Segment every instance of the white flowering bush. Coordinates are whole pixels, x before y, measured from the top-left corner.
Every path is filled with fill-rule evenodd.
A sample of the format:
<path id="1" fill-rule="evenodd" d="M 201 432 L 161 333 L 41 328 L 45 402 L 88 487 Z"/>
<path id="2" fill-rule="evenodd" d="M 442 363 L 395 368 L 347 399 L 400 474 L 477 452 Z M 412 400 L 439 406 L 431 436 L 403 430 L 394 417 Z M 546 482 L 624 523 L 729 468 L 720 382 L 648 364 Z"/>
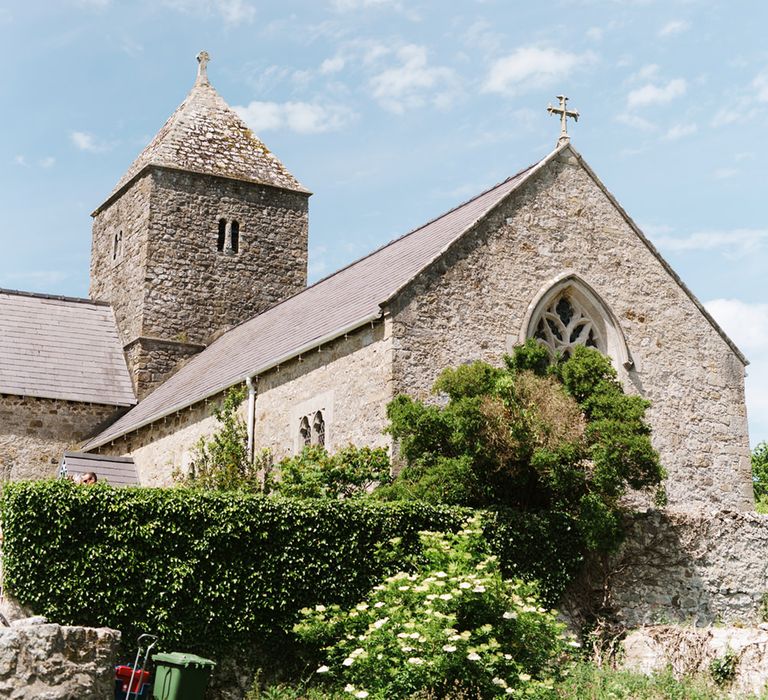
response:
<path id="1" fill-rule="evenodd" d="M 330 689 L 344 691 L 349 697 L 394 700 L 426 691 L 437 697 L 448 697 L 457 690 L 472 697 L 487 698 L 541 696 L 550 692 L 569 643 L 554 613 L 541 607 L 533 587 L 522 581 L 503 581 L 496 558 L 488 555 L 478 517 L 456 534 L 421 532 L 422 552 L 413 571 L 400 571 L 373 588 L 366 600 L 349 609 L 322 605 L 302 610 L 302 620 L 293 631 L 320 654 L 315 678 Z"/>

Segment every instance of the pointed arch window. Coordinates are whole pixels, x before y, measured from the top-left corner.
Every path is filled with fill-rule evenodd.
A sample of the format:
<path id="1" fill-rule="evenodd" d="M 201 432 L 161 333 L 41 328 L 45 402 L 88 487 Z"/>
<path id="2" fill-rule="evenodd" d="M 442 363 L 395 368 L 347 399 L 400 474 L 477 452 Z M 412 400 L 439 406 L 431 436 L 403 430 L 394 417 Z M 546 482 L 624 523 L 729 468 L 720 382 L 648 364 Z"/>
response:
<path id="1" fill-rule="evenodd" d="M 325 421 L 321 411 L 317 411 L 314 416 L 312 426 L 312 444 L 321 446 L 325 446 Z"/>
<path id="2" fill-rule="evenodd" d="M 226 220 L 222 218 L 218 223 L 217 248 L 218 252 L 223 252 L 225 248 L 226 238 Z"/>
<path id="3" fill-rule="evenodd" d="M 594 320 L 571 289 L 566 289 L 557 294 L 542 311 L 535 326 L 533 337 L 545 344 L 553 355 L 560 354 L 567 359 L 577 345 L 581 345 L 607 352 L 599 328 L 600 324 Z"/>
<path id="4" fill-rule="evenodd" d="M 529 307 L 520 335 L 520 341 L 524 342 L 528 338 L 534 338 L 546 346 L 552 356 L 561 355 L 567 358 L 578 345 L 594 348 L 611 357 L 616 367 L 622 366 L 630 370 L 634 365 L 618 320 L 598 294 L 590 286 L 574 273 L 568 271 L 541 290 Z"/>
<path id="5" fill-rule="evenodd" d="M 311 428 L 310 427 L 308 417 L 305 416 L 301 418 L 299 430 L 299 446 L 303 447 L 307 446 L 311 444 L 312 436 Z"/>

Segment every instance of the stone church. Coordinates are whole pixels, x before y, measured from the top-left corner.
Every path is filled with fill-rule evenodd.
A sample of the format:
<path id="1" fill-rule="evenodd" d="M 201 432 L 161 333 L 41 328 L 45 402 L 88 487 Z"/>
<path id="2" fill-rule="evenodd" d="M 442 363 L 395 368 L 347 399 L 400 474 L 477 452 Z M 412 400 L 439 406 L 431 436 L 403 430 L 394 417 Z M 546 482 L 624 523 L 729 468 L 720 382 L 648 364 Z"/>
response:
<path id="1" fill-rule="evenodd" d="M 0 464 L 5 479 L 53 475 L 65 449 L 133 458 L 142 485 L 169 484 L 173 469 L 188 467 L 194 443 L 217 427 L 210 411 L 230 386 L 246 384 L 249 392 L 242 407 L 251 451 L 269 447 L 278 459 L 314 442 L 333 450 L 350 443 L 387 446 L 385 406 L 399 392 L 425 398 L 441 368 L 481 359 L 497 364 L 514 345 L 532 336 L 559 352 L 584 343 L 610 355 L 626 390 L 648 398 L 655 445 L 668 472 L 667 491 L 671 505 L 746 510 L 753 506 L 744 392 L 745 358 L 656 250 L 571 144 L 564 129 L 557 147 L 538 162 L 311 286 L 307 286 L 308 192 L 221 98 L 206 77 L 207 54 L 200 54 L 197 80 L 187 97 L 94 212 L 89 300 L 0 290 Z"/>

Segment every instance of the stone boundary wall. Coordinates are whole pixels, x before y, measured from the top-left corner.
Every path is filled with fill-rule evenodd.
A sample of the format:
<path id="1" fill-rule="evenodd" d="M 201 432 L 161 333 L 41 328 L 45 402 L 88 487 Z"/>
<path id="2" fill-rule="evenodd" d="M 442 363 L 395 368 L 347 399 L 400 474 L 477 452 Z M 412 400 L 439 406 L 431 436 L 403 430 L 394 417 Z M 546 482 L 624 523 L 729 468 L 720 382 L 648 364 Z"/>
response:
<path id="1" fill-rule="evenodd" d="M 768 617 L 768 517 L 751 512 L 717 511 L 649 511 L 631 515 L 628 537 L 621 549 L 604 567 L 601 581 L 592 580 L 592 594 L 607 592 L 607 605 L 616 613 L 619 622 L 629 629 L 645 625 L 685 623 L 700 627 L 717 623 L 742 625 L 765 623 Z"/>
<path id="2" fill-rule="evenodd" d="M 710 627 L 700 628 L 677 626 L 660 626 L 643 628 L 630 633 L 622 644 L 622 667 L 649 675 L 670 668 L 677 679 L 695 674 L 711 675 L 711 662 L 731 658 L 734 662 L 734 677 L 729 687 L 732 693 L 759 695 L 764 692 L 768 679 L 768 630 L 761 628 Z"/>
<path id="3" fill-rule="evenodd" d="M 0 627 L 0 697 L 11 700 L 104 700 L 114 697 L 114 671 L 120 640 L 120 632 L 106 628 L 86 628 L 44 623 L 44 617 L 15 620 L 10 627 Z"/>

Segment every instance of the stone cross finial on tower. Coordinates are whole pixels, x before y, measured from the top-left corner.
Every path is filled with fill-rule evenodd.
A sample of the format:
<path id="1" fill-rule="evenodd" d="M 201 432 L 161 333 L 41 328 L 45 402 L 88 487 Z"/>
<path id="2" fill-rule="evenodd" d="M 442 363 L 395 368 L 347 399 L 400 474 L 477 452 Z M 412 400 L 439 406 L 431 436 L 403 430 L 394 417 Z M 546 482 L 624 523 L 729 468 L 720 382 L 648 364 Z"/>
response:
<path id="1" fill-rule="evenodd" d="M 563 95 L 558 95 L 557 98 L 560 102 L 560 107 L 554 107 L 549 103 L 547 110 L 550 114 L 555 114 L 560 115 L 561 123 L 561 132 L 557 144 L 559 146 L 569 142 L 570 138 L 567 131 L 567 118 L 570 117 L 574 119 L 574 121 L 578 121 L 579 112 L 575 110 L 567 110 L 567 104 L 568 98 Z"/>
<path id="2" fill-rule="evenodd" d="M 201 85 L 205 85 L 209 84 L 207 73 L 207 65 L 210 59 L 209 55 L 206 51 L 202 51 L 196 56 L 198 63 L 198 70 L 196 84 Z"/>

